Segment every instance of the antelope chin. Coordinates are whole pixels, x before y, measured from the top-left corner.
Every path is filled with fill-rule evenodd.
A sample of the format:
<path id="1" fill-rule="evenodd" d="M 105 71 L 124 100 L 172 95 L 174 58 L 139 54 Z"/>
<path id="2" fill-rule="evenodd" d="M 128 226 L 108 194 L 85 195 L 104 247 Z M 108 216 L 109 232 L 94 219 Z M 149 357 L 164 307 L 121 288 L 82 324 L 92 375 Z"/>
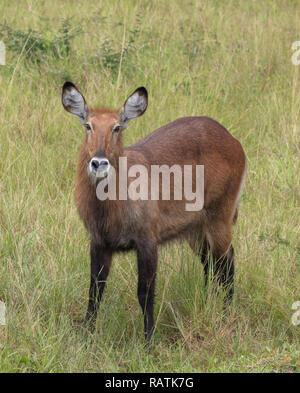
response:
<path id="1" fill-rule="evenodd" d="M 99 180 L 106 178 L 108 175 L 108 171 L 109 169 L 102 171 L 97 171 L 95 175 L 96 179 L 100 179 Z"/>

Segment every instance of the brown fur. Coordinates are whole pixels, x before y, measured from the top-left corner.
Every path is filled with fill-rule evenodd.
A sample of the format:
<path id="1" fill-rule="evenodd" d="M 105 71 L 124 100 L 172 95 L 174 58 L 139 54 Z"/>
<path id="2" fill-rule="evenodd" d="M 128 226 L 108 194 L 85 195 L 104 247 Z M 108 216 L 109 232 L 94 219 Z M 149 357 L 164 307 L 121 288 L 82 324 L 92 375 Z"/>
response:
<path id="1" fill-rule="evenodd" d="M 233 267 L 232 226 L 237 217 L 237 202 L 244 174 L 246 162 L 245 155 L 240 143 L 219 123 L 207 117 L 188 117 L 179 119 L 160 128 L 131 146 L 124 148 L 122 141 L 122 132 L 112 133 L 113 126 L 120 121 L 120 111 L 97 109 L 89 111 L 88 121 L 92 123 L 94 133 L 88 132 L 84 137 L 79 159 L 76 192 L 77 205 L 79 214 L 90 234 L 91 240 L 91 282 L 89 307 L 86 319 L 95 321 L 97 309 L 96 300 L 100 301 L 112 258 L 113 252 L 133 249 L 137 250 L 139 275 L 138 296 L 144 314 L 146 338 L 150 339 L 154 328 L 153 310 L 158 244 L 180 237 L 186 238 L 195 252 L 202 258 L 206 275 L 208 274 L 208 253 L 211 252 L 214 259 L 214 272 L 221 283 L 232 286 L 229 290 L 229 299 L 233 292 Z M 117 170 L 117 184 L 119 175 L 118 168 L 118 157 L 127 157 L 129 170 L 131 165 L 141 164 L 150 169 L 151 164 L 160 165 L 204 165 L 204 208 L 195 212 L 185 211 L 185 200 L 175 201 L 171 192 L 171 201 L 158 200 L 136 201 L 129 200 L 101 201 L 97 199 L 95 187 L 86 171 L 90 159 L 103 154 Z"/>
<path id="2" fill-rule="evenodd" d="M 91 235 L 105 242 L 108 232 L 114 233 L 118 227 L 118 232 L 123 228 L 123 233 L 114 234 L 112 241 L 114 247 L 118 248 L 117 239 L 128 237 L 128 227 L 135 230 L 130 232 L 131 236 L 139 234 L 142 227 L 156 242 L 161 243 L 183 233 L 189 233 L 189 228 L 202 227 L 204 232 L 211 230 L 213 239 L 214 229 L 219 221 L 227 228 L 227 241 L 219 239 L 214 239 L 215 244 L 224 243 L 220 246 L 225 253 L 231 242 L 229 234 L 236 210 L 236 201 L 245 165 L 245 156 L 240 144 L 221 125 L 209 118 L 201 117 L 179 119 L 155 131 L 130 147 L 123 149 L 122 144 L 122 134 L 118 135 L 117 145 L 112 147 L 112 137 L 111 128 L 117 112 L 112 112 L 104 118 L 102 112 L 89 118 L 93 125 L 95 133 L 85 138 L 80 154 L 78 170 L 76 194 L 79 213 Z M 162 165 L 166 164 L 170 166 L 177 164 L 205 165 L 205 198 L 204 209 L 199 212 L 189 212 L 184 209 L 185 200 L 181 201 L 129 201 L 108 201 L 102 202 L 97 199 L 94 187 L 91 183 L 87 173 L 87 163 L 96 153 L 100 143 L 107 159 L 116 164 L 120 155 L 128 158 L 128 168 L 133 164 L 142 164 L 148 167 L 152 164 Z M 99 213 L 105 210 L 108 220 L 100 222 L 106 232 L 102 238 L 97 230 Z M 135 241 L 132 237 L 125 242 Z"/>

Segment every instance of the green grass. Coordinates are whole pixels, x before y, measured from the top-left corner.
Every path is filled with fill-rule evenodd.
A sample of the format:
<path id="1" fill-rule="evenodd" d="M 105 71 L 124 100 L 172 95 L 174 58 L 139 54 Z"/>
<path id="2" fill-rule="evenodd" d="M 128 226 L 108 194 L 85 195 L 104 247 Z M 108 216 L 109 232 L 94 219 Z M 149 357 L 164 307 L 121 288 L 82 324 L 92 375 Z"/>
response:
<path id="1" fill-rule="evenodd" d="M 1 23 L 14 30 L 0 29 L 7 47 L 7 66 L 0 66 L 0 296 L 7 306 L 7 327 L 0 327 L 0 372 L 88 372 L 211 372 L 300 371 L 300 326 L 292 326 L 292 303 L 300 299 L 300 246 L 299 237 L 300 69 L 291 63 L 291 44 L 299 39 L 300 7 L 297 1 L 138 1 L 14 1 L 2 0 L 0 6 Z M 63 110 L 60 97 L 62 84 L 68 78 L 79 86 L 90 104 L 119 107 L 136 87 L 143 85 L 149 90 L 149 108 L 143 117 L 131 123 L 124 133 L 125 144 L 129 145 L 155 129 L 181 116 L 207 115 L 221 122 L 243 144 L 248 160 L 248 175 L 233 236 L 236 255 L 236 290 L 233 304 L 225 313 L 219 300 L 204 301 L 203 271 L 200 263 L 185 244 L 172 244 L 160 250 L 156 305 L 157 322 L 153 346 L 149 349 L 144 348 L 142 317 L 136 294 L 137 273 L 134 253 L 115 256 L 94 336 L 84 337 L 80 322 L 86 310 L 89 279 L 88 237 L 77 215 L 74 199 L 74 188 L 77 158 L 83 135 L 79 122 Z"/>

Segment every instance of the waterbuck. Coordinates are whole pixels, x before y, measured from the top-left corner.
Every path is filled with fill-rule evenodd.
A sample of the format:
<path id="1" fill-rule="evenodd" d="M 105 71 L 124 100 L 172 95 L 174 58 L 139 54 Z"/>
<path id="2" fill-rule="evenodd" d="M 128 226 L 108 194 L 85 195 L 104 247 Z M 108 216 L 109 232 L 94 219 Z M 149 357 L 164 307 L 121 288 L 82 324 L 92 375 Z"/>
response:
<path id="1" fill-rule="evenodd" d="M 62 102 L 65 109 L 78 117 L 86 130 L 79 158 L 76 191 L 76 197 L 78 212 L 90 236 L 91 278 L 86 322 L 93 329 L 95 325 L 98 306 L 101 299 L 109 272 L 113 254 L 120 251 L 135 250 L 137 254 L 138 272 L 138 299 L 144 315 L 144 330 L 146 339 L 150 340 L 154 327 L 153 306 L 157 265 L 158 245 L 176 238 L 185 238 L 201 259 L 206 277 L 211 269 L 218 282 L 226 291 L 228 300 L 232 299 L 234 272 L 234 250 L 232 246 L 232 226 L 237 217 L 237 208 L 246 173 L 246 160 L 242 145 L 221 125 L 209 117 L 187 117 L 178 119 L 156 130 L 131 146 L 123 148 L 122 134 L 131 119 L 141 116 L 146 110 L 148 102 L 148 93 L 144 87 L 139 87 L 129 96 L 120 110 L 94 109 L 88 106 L 83 96 L 72 82 L 66 82 L 62 89 Z M 120 158 L 127 160 L 128 170 L 135 165 L 144 166 L 150 175 L 152 166 L 182 167 L 189 166 L 195 171 L 196 167 L 202 165 L 204 169 L 203 190 L 203 203 L 199 209 L 186 209 L 187 200 L 183 197 L 179 200 L 171 189 L 169 201 L 162 197 L 160 188 L 158 198 L 145 198 L 137 200 L 130 198 L 120 198 L 101 200 L 97 196 L 96 189 L 113 172 L 119 194 L 118 183 L 128 173 L 121 173 Z M 173 176 L 169 184 L 174 185 L 177 181 Z M 128 177 L 128 188 L 134 179 Z M 194 189 L 196 180 L 194 177 L 192 182 Z"/>

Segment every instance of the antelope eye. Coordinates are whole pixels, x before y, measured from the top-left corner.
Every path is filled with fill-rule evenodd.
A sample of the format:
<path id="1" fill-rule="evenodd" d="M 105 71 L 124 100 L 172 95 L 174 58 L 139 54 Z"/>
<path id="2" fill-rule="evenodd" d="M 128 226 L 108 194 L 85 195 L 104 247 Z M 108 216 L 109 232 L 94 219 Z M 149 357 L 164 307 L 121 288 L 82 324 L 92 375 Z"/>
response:
<path id="1" fill-rule="evenodd" d="M 122 127 L 118 124 L 115 124 L 112 130 L 112 132 L 119 132 L 121 128 Z"/>
<path id="2" fill-rule="evenodd" d="M 89 131 L 93 131 L 93 129 L 91 123 L 86 123 L 85 126 L 86 130 Z"/>

